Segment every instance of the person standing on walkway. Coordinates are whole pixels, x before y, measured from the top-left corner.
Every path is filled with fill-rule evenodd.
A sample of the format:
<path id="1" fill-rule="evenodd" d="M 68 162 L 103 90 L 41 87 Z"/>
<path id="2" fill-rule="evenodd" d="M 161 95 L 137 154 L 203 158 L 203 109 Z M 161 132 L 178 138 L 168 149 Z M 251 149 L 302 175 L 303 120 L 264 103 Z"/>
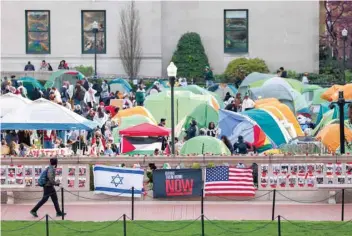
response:
<path id="1" fill-rule="evenodd" d="M 43 197 L 37 204 L 29 213 L 35 217 L 38 217 L 37 212 L 47 201 L 48 200 L 50 196 L 51 198 L 55 208 L 57 217 L 64 215 L 62 214 L 66 215 L 66 213 L 61 212 L 59 205 L 58 200 L 57 194 L 55 189 L 54 186 L 59 186 L 59 183 L 55 181 L 55 170 L 57 166 L 58 162 L 57 158 L 51 158 L 49 167 L 45 170 L 46 178 L 45 184 L 43 186 Z M 38 182 L 39 184 L 39 179 Z"/>

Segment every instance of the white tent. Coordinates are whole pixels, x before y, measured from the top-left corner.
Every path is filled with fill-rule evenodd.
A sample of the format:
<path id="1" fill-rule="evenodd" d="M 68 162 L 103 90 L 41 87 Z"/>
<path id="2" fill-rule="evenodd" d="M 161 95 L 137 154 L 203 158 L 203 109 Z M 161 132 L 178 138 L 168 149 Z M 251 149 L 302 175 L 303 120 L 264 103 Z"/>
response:
<path id="1" fill-rule="evenodd" d="M 1 119 L 1 129 L 4 130 L 89 130 L 93 129 L 98 126 L 95 122 L 88 120 L 81 116 L 66 108 L 62 106 L 42 98 L 34 101 L 23 107 L 22 108 L 8 114 Z"/>
<path id="2" fill-rule="evenodd" d="M 20 95 L 16 95 L 11 93 L 7 93 L 7 94 L 1 96 L 0 99 L 0 118 L 18 109 L 20 109 L 25 106 L 31 103 L 32 101 L 28 99 L 24 98 Z"/>

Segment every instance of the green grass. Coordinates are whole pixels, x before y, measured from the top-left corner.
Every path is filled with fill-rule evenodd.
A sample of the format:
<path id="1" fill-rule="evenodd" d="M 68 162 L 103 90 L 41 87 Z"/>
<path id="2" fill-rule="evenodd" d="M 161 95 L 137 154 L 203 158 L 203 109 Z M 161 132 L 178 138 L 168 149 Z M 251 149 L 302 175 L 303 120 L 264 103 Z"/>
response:
<path id="1" fill-rule="evenodd" d="M 193 222 L 189 221 L 174 221 L 170 222 L 160 221 L 137 221 L 133 222 L 127 221 L 127 236 L 134 236 L 197 236 L 201 235 L 201 222 L 197 221 Z M 278 235 L 278 228 L 277 221 L 272 222 L 266 221 L 205 221 L 205 235 L 209 236 L 232 235 L 241 236 L 239 235 L 252 236 L 274 236 Z M 89 235 L 100 236 L 123 235 L 123 222 L 85 222 L 57 221 L 56 222 L 49 221 L 49 236 L 71 236 L 78 235 L 82 236 Z M 348 236 L 352 235 L 352 222 L 308 222 L 297 221 L 293 222 L 281 222 L 281 228 L 282 236 Z M 21 231 L 9 232 L 4 232 L 7 230 L 15 229 L 27 226 L 34 222 L 12 221 L 1 221 L 1 236 L 46 236 L 45 221 L 36 224 Z M 87 231 L 90 230 L 97 230 L 99 231 L 89 233 L 85 232 L 77 232 L 77 230 Z M 163 231 L 165 232 L 155 232 L 151 230 Z M 173 230 L 182 228 L 181 230 L 173 231 Z"/>

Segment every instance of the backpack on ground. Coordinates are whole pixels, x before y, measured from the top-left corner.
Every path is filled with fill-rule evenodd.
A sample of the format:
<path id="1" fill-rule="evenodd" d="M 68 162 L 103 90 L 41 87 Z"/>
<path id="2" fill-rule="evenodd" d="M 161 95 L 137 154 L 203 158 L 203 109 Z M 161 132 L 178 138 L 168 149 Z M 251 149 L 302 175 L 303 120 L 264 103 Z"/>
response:
<path id="1" fill-rule="evenodd" d="M 38 180 L 38 184 L 40 187 L 44 187 L 47 182 L 48 178 L 47 176 L 48 172 L 48 168 L 46 168 L 40 175 L 40 176 Z"/>

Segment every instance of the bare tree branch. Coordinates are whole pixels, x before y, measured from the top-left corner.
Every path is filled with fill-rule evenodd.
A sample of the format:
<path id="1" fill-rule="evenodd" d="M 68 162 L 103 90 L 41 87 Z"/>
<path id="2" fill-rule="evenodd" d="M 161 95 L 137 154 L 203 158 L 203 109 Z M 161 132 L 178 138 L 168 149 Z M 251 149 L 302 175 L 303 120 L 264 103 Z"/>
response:
<path id="1" fill-rule="evenodd" d="M 139 12 L 136 8 L 133 0 L 130 5 L 120 11 L 120 19 L 121 23 L 119 35 L 119 53 L 124 69 L 126 73 L 130 79 L 136 78 L 139 72 L 140 66 L 141 61 L 142 51 L 140 40 L 140 21 Z"/>

